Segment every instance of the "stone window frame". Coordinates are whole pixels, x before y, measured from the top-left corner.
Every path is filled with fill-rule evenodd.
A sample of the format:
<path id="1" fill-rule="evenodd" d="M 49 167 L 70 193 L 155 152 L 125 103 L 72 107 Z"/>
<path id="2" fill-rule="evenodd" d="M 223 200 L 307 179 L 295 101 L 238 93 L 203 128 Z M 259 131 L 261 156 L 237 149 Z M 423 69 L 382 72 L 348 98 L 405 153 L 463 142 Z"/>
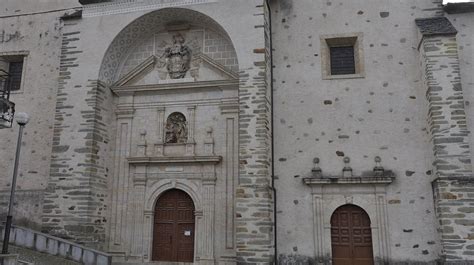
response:
<path id="1" fill-rule="evenodd" d="M 363 33 L 360 32 L 356 33 L 350 33 L 322 35 L 320 35 L 321 49 L 322 79 L 325 80 L 340 79 L 344 79 L 365 78 L 365 65 L 364 61 L 363 40 Z M 355 74 L 351 74 L 331 75 L 330 47 L 340 47 L 343 46 L 354 46 Z"/>
<path id="2" fill-rule="evenodd" d="M 27 73 L 27 68 L 29 52 L 27 51 L 11 51 L 9 52 L 0 52 L 0 58 L 5 57 L 22 57 L 23 59 L 23 63 L 22 74 L 21 78 L 20 89 L 18 90 L 11 91 L 10 94 L 22 94 L 24 91 L 26 78 L 25 77 Z"/>

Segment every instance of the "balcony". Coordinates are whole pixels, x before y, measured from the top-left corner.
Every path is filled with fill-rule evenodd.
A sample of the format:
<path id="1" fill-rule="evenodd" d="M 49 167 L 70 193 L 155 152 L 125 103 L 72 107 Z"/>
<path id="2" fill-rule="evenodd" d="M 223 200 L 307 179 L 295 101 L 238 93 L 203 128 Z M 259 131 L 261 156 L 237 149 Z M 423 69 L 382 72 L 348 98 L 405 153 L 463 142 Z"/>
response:
<path id="1" fill-rule="evenodd" d="M 5 71 L 0 69 L 0 129 L 7 128 L 11 128 L 14 114 L 15 110 L 15 104 L 10 101 L 11 81 L 10 74 Z"/>

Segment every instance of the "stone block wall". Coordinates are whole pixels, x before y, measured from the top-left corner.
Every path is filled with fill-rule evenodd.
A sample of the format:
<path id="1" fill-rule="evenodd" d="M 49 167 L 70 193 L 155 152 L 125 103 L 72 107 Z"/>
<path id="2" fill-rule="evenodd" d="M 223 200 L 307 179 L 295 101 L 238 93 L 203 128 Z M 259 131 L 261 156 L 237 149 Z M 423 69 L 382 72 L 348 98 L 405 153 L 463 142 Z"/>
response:
<path id="1" fill-rule="evenodd" d="M 231 43 L 223 37 L 216 33 L 207 31 L 205 35 L 205 42 L 204 53 L 221 64 L 236 72 L 238 71 L 238 64 L 237 57 L 235 53 L 234 49 Z"/>
<path id="2" fill-rule="evenodd" d="M 273 191 L 271 185 L 271 108 L 268 96 L 267 71 L 265 59 L 265 18 L 264 1 L 251 1 L 255 6 L 254 14 L 258 19 L 252 34 L 259 34 L 262 38 L 260 43 L 253 49 L 254 67 L 250 69 L 241 69 L 240 76 L 239 102 L 240 106 L 239 125 L 239 157 L 240 161 L 239 180 L 239 185 L 236 192 L 236 220 L 237 256 L 238 264 L 270 264 L 274 263 L 273 251 L 274 247 L 273 234 Z"/>
<path id="3" fill-rule="evenodd" d="M 472 259 L 474 244 L 473 224 L 474 212 L 472 207 L 474 186 L 472 175 L 470 140 L 470 132 L 468 128 L 465 110 L 465 102 L 460 73 L 460 64 L 458 54 L 457 31 L 446 18 L 439 19 L 433 18 L 417 20 L 421 35 L 420 54 L 427 100 L 429 105 L 428 118 L 434 158 L 433 165 L 434 180 L 433 185 L 436 215 L 437 215 L 442 248 L 442 256 L 446 264 L 458 264 Z"/>
<path id="4" fill-rule="evenodd" d="M 81 66 L 79 58 L 83 52 L 80 48 L 81 32 L 74 27 L 77 23 L 76 19 L 64 21 L 65 29 L 62 37 L 61 60 L 54 129 L 51 162 L 51 172 L 45 197 L 43 211 L 43 231 L 96 247 L 100 247 L 105 238 L 108 192 L 108 170 L 105 162 L 109 155 L 109 136 L 111 108 L 111 92 L 102 85 L 98 80 L 88 79 L 78 75 L 71 74 Z"/>
<path id="5" fill-rule="evenodd" d="M 79 7 L 79 3 L 72 1 L 42 1 L 24 5 L 18 1 L 8 0 L 2 2 L 0 13 L 0 56 L 24 55 L 24 69 L 22 82 L 20 91 L 12 92 L 10 100 L 16 104 L 16 112 L 27 112 L 30 116 L 30 121 L 25 127 L 23 136 L 17 183 L 16 202 L 14 206 L 14 222 L 37 230 L 41 225 L 41 217 L 43 198 L 49 177 L 54 115 L 57 90 L 57 79 L 59 74 L 61 46 L 61 37 L 63 26 L 59 18 L 66 13 L 75 11 L 68 8 Z M 0 210 L 0 216 L 5 216 L 8 204 L 18 132 L 18 126 L 15 122 L 13 128 L 0 130 L 0 137 L 2 141 L 0 148 Z"/>

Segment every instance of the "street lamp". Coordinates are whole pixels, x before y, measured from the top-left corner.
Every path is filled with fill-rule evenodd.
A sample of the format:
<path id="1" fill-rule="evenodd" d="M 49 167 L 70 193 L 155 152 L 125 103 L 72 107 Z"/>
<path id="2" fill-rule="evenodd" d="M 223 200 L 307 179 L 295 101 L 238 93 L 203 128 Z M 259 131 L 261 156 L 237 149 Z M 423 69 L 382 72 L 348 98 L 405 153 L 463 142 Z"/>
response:
<path id="1" fill-rule="evenodd" d="M 17 176 L 20 153 L 22 137 L 24 126 L 29 122 L 29 117 L 27 113 L 22 112 L 15 114 L 15 119 L 19 126 L 20 126 L 19 131 L 17 144 L 15 160 L 14 165 L 13 178 L 11 186 L 11 193 L 9 201 L 9 205 L 5 229 L 4 239 L 3 243 L 2 254 L 8 254 L 8 249 L 9 239 L 12 221 L 12 215 L 11 215 L 14 202 L 14 198 L 16 186 L 16 182 Z"/>

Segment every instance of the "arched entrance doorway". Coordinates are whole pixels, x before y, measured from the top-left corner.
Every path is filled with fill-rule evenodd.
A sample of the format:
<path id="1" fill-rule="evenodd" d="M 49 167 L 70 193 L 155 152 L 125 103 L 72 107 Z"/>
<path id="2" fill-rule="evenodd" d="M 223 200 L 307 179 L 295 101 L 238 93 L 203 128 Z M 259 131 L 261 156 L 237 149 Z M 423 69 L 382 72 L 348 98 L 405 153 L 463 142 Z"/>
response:
<path id="1" fill-rule="evenodd" d="M 360 207 L 353 205 L 343 205 L 336 210 L 331 217 L 331 240 L 333 265 L 374 265 L 371 229 L 371 222 L 367 213 Z"/>
<path id="2" fill-rule="evenodd" d="M 166 192 L 161 195 L 156 203 L 155 210 L 153 236 L 153 248 L 152 261 L 183 262 L 193 262 L 194 258 L 195 217 L 195 209 L 194 204 L 190 196 L 181 190 L 174 189 Z"/>

